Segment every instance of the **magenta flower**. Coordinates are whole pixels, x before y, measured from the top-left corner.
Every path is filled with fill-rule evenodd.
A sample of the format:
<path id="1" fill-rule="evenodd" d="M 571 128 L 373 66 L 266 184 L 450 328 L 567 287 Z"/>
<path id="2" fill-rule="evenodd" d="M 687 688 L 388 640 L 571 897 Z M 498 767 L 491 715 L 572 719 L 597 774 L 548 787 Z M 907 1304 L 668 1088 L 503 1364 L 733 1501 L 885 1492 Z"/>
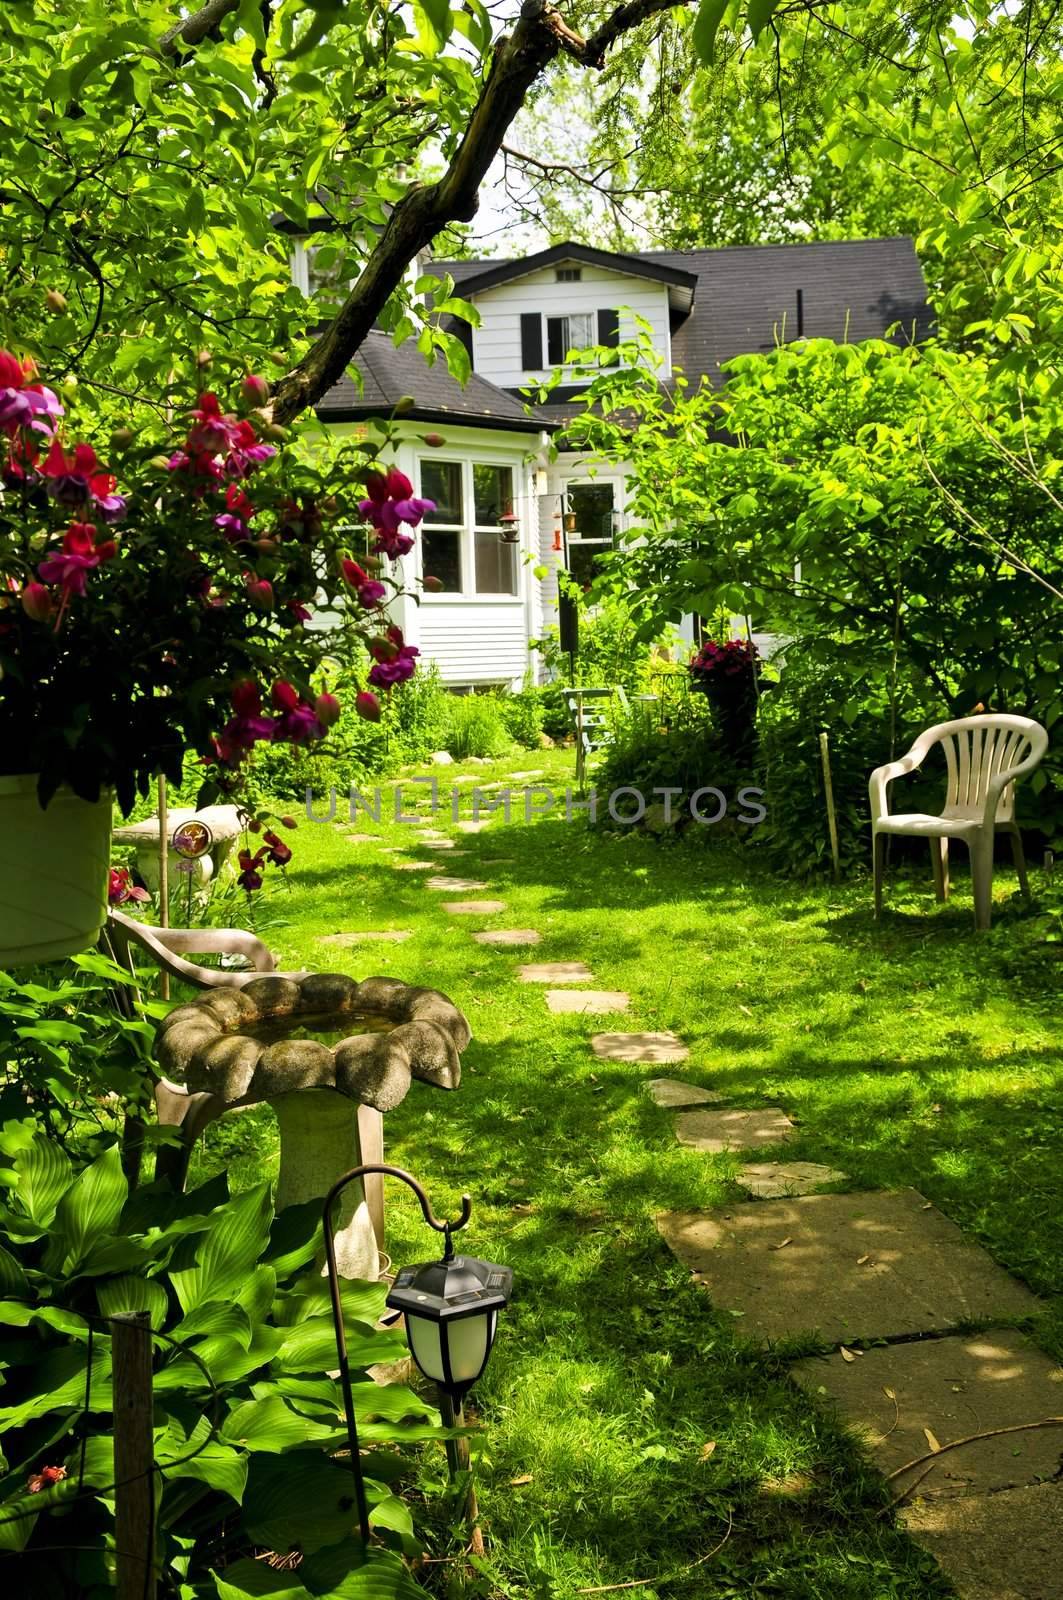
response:
<path id="1" fill-rule="evenodd" d="M 241 542 L 251 539 L 250 519 L 255 515 L 255 509 L 245 493 L 236 483 L 229 483 L 226 493 L 226 511 L 214 517 L 215 524 L 225 535 L 230 542 Z"/>
<path id="2" fill-rule="evenodd" d="M 341 569 L 345 581 L 355 592 L 362 607 L 367 610 L 375 609 L 387 597 L 385 585 L 373 578 L 356 562 L 348 557 L 341 560 Z"/>
<path id="3" fill-rule="evenodd" d="M 368 675 L 369 681 L 375 686 L 386 690 L 409 679 L 416 671 L 415 661 L 419 654 L 418 649 L 405 643 L 401 629 L 396 624 L 388 628 L 386 636 L 371 641 L 369 648 L 375 662 Z"/>
<path id="4" fill-rule="evenodd" d="M 303 699 L 293 685 L 284 680 L 277 680 L 271 691 L 271 701 L 281 714 L 274 723 L 274 741 L 287 741 L 298 745 L 312 742 L 323 737 L 325 730 L 311 704 Z"/>
<path id="5" fill-rule="evenodd" d="M 241 869 L 237 876 L 237 882 L 249 893 L 261 887 L 262 883 L 261 867 L 266 854 L 265 850 L 261 849 L 253 856 L 247 848 L 239 851 L 238 860 Z"/>
<path id="6" fill-rule="evenodd" d="M 38 567 L 38 574 L 45 584 L 57 584 L 64 590 L 64 603 L 73 595 L 84 596 L 86 589 L 88 574 L 114 555 L 115 547 L 113 540 L 96 544 L 96 530 L 93 524 L 73 522 L 64 537 L 61 552 L 42 561 Z"/>
<path id="7" fill-rule="evenodd" d="M 150 894 L 146 889 L 133 884 L 129 867 L 110 868 L 108 891 L 108 902 L 112 905 L 124 904 L 130 901 L 143 902 L 150 900 Z"/>
<path id="8" fill-rule="evenodd" d="M 52 390 L 30 381 L 35 375 L 36 370 L 32 361 L 27 358 L 21 362 L 9 352 L 0 350 L 0 430 L 13 437 L 20 428 L 31 427 L 50 434 L 55 419 L 63 414 L 63 408 Z"/>
<path id="9" fill-rule="evenodd" d="M 403 526 L 415 527 L 428 511 L 435 509 L 435 501 L 413 497 L 413 487 L 409 479 L 399 469 L 393 468 L 387 474 L 371 473 L 366 480 L 367 498 L 359 502 L 359 510 L 376 531 L 375 552 L 388 555 L 394 561 L 413 547 L 413 537 L 400 531 Z"/>

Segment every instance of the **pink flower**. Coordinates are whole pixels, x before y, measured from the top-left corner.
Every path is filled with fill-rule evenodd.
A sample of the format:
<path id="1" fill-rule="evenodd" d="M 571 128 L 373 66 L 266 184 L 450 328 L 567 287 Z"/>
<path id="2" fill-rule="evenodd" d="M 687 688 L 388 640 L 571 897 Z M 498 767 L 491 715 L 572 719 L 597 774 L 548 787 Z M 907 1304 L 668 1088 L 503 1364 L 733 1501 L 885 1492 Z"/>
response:
<path id="1" fill-rule="evenodd" d="M 228 448 L 233 421 L 222 413 L 217 396 L 213 392 L 207 391 L 200 395 L 198 405 L 191 413 L 195 420 L 188 436 L 188 449 L 190 454 L 213 456 Z"/>
<path id="2" fill-rule="evenodd" d="M 0 430 L 13 437 L 21 427 L 31 427 L 50 434 L 54 420 L 63 414 L 63 409 L 53 391 L 30 381 L 36 374 L 35 366 L 29 358 L 20 361 L 9 352 L 0 350 Z"/>
<path id="3" fill-rule="evenodd" d="M 375 552 L 387 555 L 391 560 L 396 560 L 410 551 L 413 547 L 414 541 L 413 537 L 396 530 L 395 531 L 378 528 L 373 548 Z"/>
<path id="4" fill-rule="evenodd" d="M 262 407 L 269 401 L 270 387 L 265 377 L 259 375 L 249 374 L 241 381 L 241 395 L 244 401 L 251 407 Z"/>
<path id="5" fill-rule="evenodd" d="M 262 883 L 261 867 L 265 858 L 266 850 L 260 849 L 254 856 L 248 849 L 241 849 L 238 856 L 239 865 L 241 869 L 237 876 L 237 882 L 249 893 L 261 887 Z"/>
<path id="6" fill-rule="evenodd" d="M 126 503 L 123 497 L 115 493 L 116 480 L 101 469 L 93 447 L 84 443 L 77 444 L 70 454 L 65 453 L 59 439 L 53 439 L 47 455 L 38 469 L 50 494 L 62 504 L 75 505 L 90 503 L 95 511 L 107 521 L 117 520 L 125 513 Z"/>
<path id="7" fill-rule="evenodd" d="M 130 901 L 143 902 L 150 900 L 150 896 L 147 890 L 132 883 L 131 873 L 128 867 L 110 868 L 108 891 L 108 902 L 112 905 L 123 904 Z"/>
<path id="8" fill-rule="evenodd" d="M 357 714 L 366 720 L 377 723 L 381 720 L 381 708 L 380 703 L 376 695 L 369 691 L 361 691 L 356 695 L 355 706 Z"/>
<path id="9" fill-rule="evenodd" d="M 308 623 L 312 618 L 313 612 L 303 603 L 299 601 L 293 600 L 287 603 L 287 608 L 296 620 L 302 623 Z"/>
<path id="10" fill-rule="evenodd" d="M 34 621 L 42 622 L 50 618 L 54 610 L 54 601 L 51 593 L 45 586 L 34 581 L 30 581 L 22 589 L 20 599 L 24 613 Z"/>
<path id="11" fill-rule="evenodd" d="M 264 844 L 269 847 L 267 854 L 271 863 L 280 867 L 286 866 L 292 860 L 292 850 L 272 830 L 266 830 L 263 835 Z"/>
<path id="12" fill-rule="evenodd" d="M 251 423 L 241 419 L 232 430 L 230 438 L 230 447 L 226 462 L 228 469 L 233 476 L 246 476 L 258 465 L 271 458 L 276 454 L 275 447 L 259 443 Z"/>
<path id="13" fill-rule="evenodd" d="M 414 542 L 411 536 L 400 531 L 402 525 L 415 526 L 428 511 L 435 509 L 434 501 L 414 497 L 411 481 L 399 469 L 391 468 L 387 474 L 371 473 L 366 479 L 367 498 L 359 502 L 359 510 L 376 531 L 375 550 L 395 560 L 410 550 Z"/>
<path id="14" fill-rule="evenodd" d="M 272 584 L 268 580 L 257 578 L 251 573 L 245 573 L 245 580 L 249 602 L 257 611 L 268 612 L 274 608 L 274 593 Z"/>
<path id="15" fill-rule="evenodd" d="M 341 704 L 335 696 L 327 692 L 319 694 L 314 704 L 314 713 L 325 728 L 333 726 L 339 719 L 342 713 Z"/>
<path id="16" fill-rule="evenodd" d="M 94 524 L 73 522 L 64 537 L 61 553 L 50 557 L 38 565 L 38 573 L 43 582 L 59 584 L 64 592 L 64 604 L 73 595 L 85 595 L 88 573 L 115 555 L 114 541 L 95 542 L 96 530 Z"/>
<path id="17" fill-rule="evenodd" d="M 414 675 L 416 669 L 415 660 L 419 653 L 418 649 L 405 643 L 401 629 L 396 624 L 388 628 L 386 638 L 372 640 L 369 647 L 375 662 L 368 675 L 370 683 L 377 687 L 387 689 L 405 681 Z"/>
<path id="18" fill-rule="evenodd" d="M 222 766 L 236 767 L 257 742 L 272 740 L 276 724 L 273 719 L 263 714 L 260 689 L 252 680 L 242 680 L 232 687 L 231 698 L 235 714 L 213 741 L 216 759 Z"/>
<path id="19" fill-rule="evenodd" d="M 249 524 L 250 520 L 255 514 L 255 509 L 245 493 L 236 483 L 229 483 L 226 493 L 226 511 L 214 517 L 215 524 L 225 535 L 230 542 L 240 542 L 250 539 L 251 535 Z"/>
<path id="20" fill-rule="evenodd" d="M 358 563 L 348 557 L 341 560 L 341 569 L 345 582 L 356 592 L 360 605 L 367 610 L 375 609 L 385 599 L 387 590 L 384 585 L 369 575 Z"/>
<path id="21" fill-rule="evenodd" d="M 272 702 L 281 714 L 274 723 L 274 741 L 287 741 L 298 745 L 312 742 L 323 737 L 325 731 L 312 706 L 300 696 L 294 686 L 284 680 L 278 680 L 273 686 L 271 693 Z"/>

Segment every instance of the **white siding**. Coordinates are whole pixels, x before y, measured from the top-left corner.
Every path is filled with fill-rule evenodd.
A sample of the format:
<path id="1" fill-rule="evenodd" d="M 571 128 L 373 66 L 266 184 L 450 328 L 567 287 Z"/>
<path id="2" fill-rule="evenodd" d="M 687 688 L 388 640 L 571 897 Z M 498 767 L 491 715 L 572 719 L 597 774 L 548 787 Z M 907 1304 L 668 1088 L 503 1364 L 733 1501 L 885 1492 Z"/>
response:
<path id="1" fill-rule="evenodd" d="M 580 282 L 556 282 L 555 268 L 544 269 L 517 280 L 476 294 L 473 301 L 480 313 L 481 325 L 473 331 L 473 370 L 502 387 L 518 387 L 534 379 L 547 377 L 549 368 L 527 373 L 521 366 L 520 316 L 529 312 L 553 315 L 585 312 L 594 315 L 600 309 L 620 309 L 619 338 L 628 340 L 636 335 L 635 315 L 651 324 L 654 347 L 662 359 L 661 378 L 671 377 L 668 289 L 666 285 L 583 264 Z M 544 360 L 546 348 L 544 328 Z"/>
<path id="2" fill-rule="evenodd" d="M 484 599 L 470 602 L 433 597 L 431 603 L 422 605 L 420 613 L 420 648 L 423 659 L 436 663 L 444 683 L 454 685 L 503 683 L 519 689 L 529 663 L 524 603 L 520 599 L 491 603 Z"/>

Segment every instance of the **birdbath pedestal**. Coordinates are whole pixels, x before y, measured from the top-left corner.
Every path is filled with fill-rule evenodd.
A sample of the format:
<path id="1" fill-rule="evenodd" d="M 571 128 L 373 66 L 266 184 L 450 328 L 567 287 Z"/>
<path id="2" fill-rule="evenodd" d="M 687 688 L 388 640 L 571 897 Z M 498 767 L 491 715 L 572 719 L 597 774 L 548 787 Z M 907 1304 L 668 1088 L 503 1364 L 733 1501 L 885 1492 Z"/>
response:
<path id="1" fill-rule="evenodd" d="M 340 1174 L 380 1154 L 364 1148 L 376 1115 L 391 1110 L 404 1099 L 414 1077 L 443 1090 L 458 1088 L 461 1052 L 472 1037 L 465 1017 L 444 994 L 381 976 L 358 981 L 343 974 L 312 974 L 296 979 L 274 975 L 256 976 L 238 987 L 212 990 L 171 1012 L 159 1027 L 155 1051 L 160 1068 L 179 1082 L 165 1082 L 160 1120 L 181 1123 L 192 1113 L 195 1133 L 227 1110 L 267 1100 L 273 1105 L 280 1131 L 280 1161 L 275 1209 L 323 1198 Z M 337 1259 L 342 1276 L 375 1280 L 378 1275 L 378 1239 L 362 1184 L 350 1184 L 337 1220 Z"/>

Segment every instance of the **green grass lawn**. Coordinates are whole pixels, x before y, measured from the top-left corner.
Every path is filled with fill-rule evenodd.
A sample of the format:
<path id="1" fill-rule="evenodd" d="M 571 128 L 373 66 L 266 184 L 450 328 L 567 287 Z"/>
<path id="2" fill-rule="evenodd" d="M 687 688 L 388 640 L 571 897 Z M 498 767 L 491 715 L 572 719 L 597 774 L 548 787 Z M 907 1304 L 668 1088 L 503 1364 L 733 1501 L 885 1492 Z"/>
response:
<path id="1" fill-rule="evenodd" d="M 781 1104 L 800 1127 L 785 1156 L 842 1167 L 856 1188 L 914 1185 L 1046 1300 L 1033 1336 L 1058 1355 L 1063 1347 L 1063 1055 L 1054 1029 L 1061 964 L 1016 961 L 1006 925 L 976 938 L 965 879 L 947 907 L 935 906 L 929 877 L 892 890 L 882 926 L 872 923 L 868 884 L 799 886 L 768 877 L 750 855 L 588 829 L 584 821 L 502 819 L 435 856 L 410 827 L 358 822 L 381 843 L 351 843 L 339 824 L 300 826 L 288 892 L 278 883 L 261 898 L 261 929 L 285 966 L 394 976 L 444 990 L 467 1014 L 474 1032 L 457 1095 L 418 1084 L 384 1124 L 388 1156 L 424 1179 L 438 1213 L 454 1212 L 463 1188 L 475 1198 L 467 1248 L 513 1266 L 517 1288 L 477 1401 L 483 1428 L 473 1446 L 491 1554 L 477 1593 L 562 1600 L 597 1587 L 651 1579 L 633 1595 L 933 1600 L 950 1592 L 932 1565 L 893 1525 L 883 1486 L 852 1441 L 788 1380 L 782 1358 L 743 1341 L 740 1320 L 715 1310 L 658 1239 L 655 1213 L 734 1201 L 737 1157 L 709 1158 L 676 1145 L 671 1115 L 639 1091 L 644 1078 L 673 1073 L 725 1092 L 736 1105 Z M 520 961 L 584 959 L 602 988 L 630 991 L 631 1012 L 620 1018 L 551 1017 L 540 986 L 515 981 Z M 251 1112 L 210 1128 L 196 1175 L 228 1167 L 235 1188 L 276 1170 L 276 1142 L 268 1111 Z M 587 1040 L 599 1029 L 676 1030 L 692 1049 L 681 1069 L 605 1063 L 594 1059 Z M 394 870 L 401 859 L 434 859 L 443 874 L 484 879 L 508 910 L 489 920 L 448 916 L 420 873 Z M 398 1262 L 424 1258 L 435 1244 L 398 1185 L 389 1195 L 388 1249 Z M 536 927 L 543 941 L 534 952 L 494 950 L 470 939 L 479 926 Z M 337 949 L 319 943 L 325 934 L 357 929 L 412 928 L 407 943 Z M 571 777 L 571 755 L 551 752 L 507 764 Z M 504 764 L 439 769 L 440 783 L 504 776 Z M 424 1465 L 423 1488 L 441 1475 L 434 1459 Z M 435 1556 L 454 1554 L 441 1529 Z M 1015 888 L 1005 871 L 997 895 Z"/>

